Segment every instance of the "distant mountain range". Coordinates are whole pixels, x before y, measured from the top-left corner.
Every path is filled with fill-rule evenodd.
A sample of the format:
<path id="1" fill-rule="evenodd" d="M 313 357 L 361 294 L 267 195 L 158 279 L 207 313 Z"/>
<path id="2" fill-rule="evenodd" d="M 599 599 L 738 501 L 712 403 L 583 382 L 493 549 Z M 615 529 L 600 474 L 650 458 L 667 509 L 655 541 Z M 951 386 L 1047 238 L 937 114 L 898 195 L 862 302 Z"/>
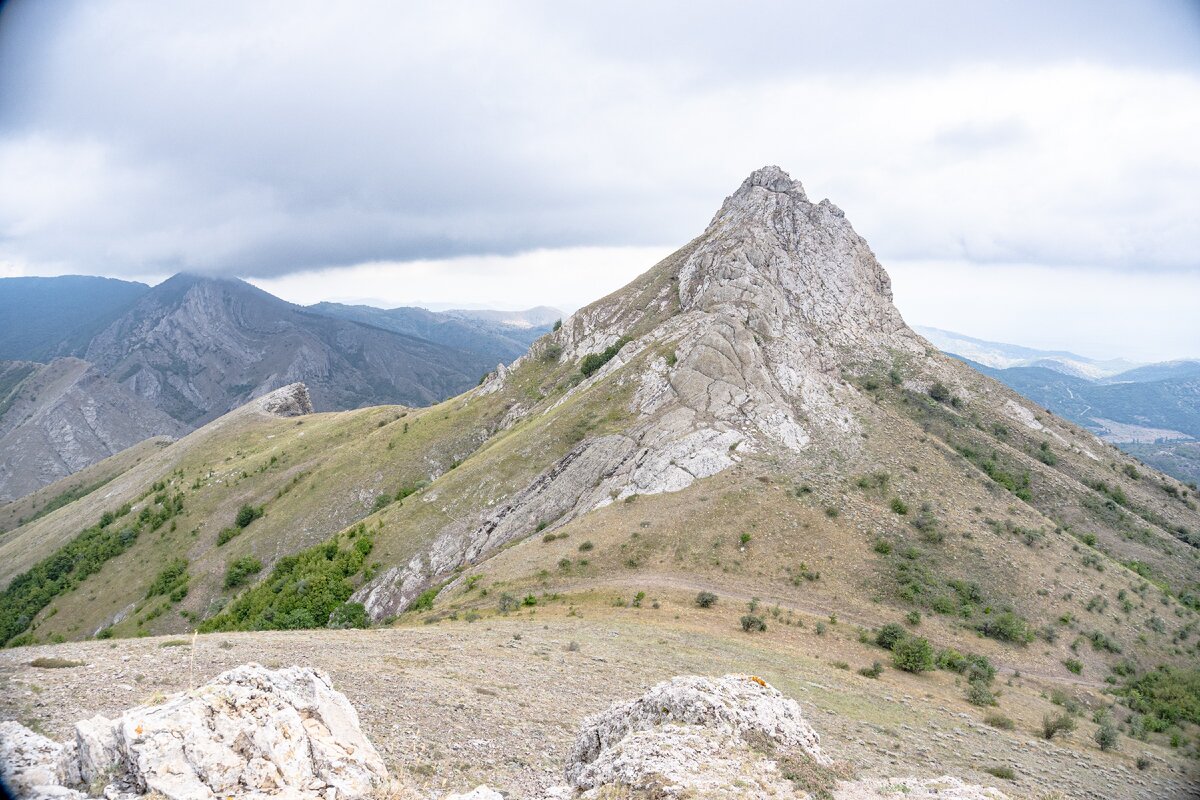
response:
<path id="1" fill-rule="evenodd" d="M 913 326 L 915 330 L 944 352 L 950 353 L 984 366 L 999 369 L 1019 367 L 1042 367 L 1062 373 L 1092 380 L 1107 378 L 1143 365 L 1122 359 L 1097 360 L 1065 351 L 1047 351 L 1011 344 L 988 341 L 941 329 L 923 326 Z"/>
<path id="2" fill-rule="evenodd" d="M 523 312 L 460 311 L 432 312 L 417 308 L 381 309 L 325 303 L 306 308 L 289 303 L 242 281 L 179 274 L 154 287 L 132 282 L 82 276 L 0 279 L 0 500 L 12 500 L 151 436 L 178 436 L 274 389 L 300 380 L 307 384 L 317 411 L 343 410 L 378 404 L 428 405 L 470 388 L 498 364 L 514 361 L 561 316 L 553 309 L 538 308 Z"/>
<path id="3" fill-rule="evenodd" d="M 1164 472 L 1193 483 L 1200 481 L 1200 360 L 1181 360 L 1142 365 L 1118 359 L 1097 360 L 1062 351 L 1042 351 L 1013 345 L 982 340 L 938 329 L 918 327 L 918 331 L 943 351 L 956 356 L 1051 411 L 1073 421 Z"/>

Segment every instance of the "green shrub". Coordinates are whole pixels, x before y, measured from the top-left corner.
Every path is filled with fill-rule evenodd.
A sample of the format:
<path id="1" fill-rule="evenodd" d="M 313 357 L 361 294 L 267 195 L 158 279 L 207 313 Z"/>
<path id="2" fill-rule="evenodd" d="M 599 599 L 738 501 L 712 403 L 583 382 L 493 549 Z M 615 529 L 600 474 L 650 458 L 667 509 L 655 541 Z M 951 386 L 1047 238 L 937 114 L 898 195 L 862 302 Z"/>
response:
<path id="1" fill-rule="evenodd" d="M 986 768 L 985 771 L 995 777 L 1005 780 L 1012 781 L 1016 781 L 1016 775 L 1013 769 L 1007 766 L 999 765 Z"/>
<path id="2" fill-rule="evenodd" d="M 1075 675 L 1079 675 L 1082 673 L 1083 665 L 1078 659 L 1067 659 L 1062 662 L 1067 669 Z"/>
<path id="3" fill-rule="evenodd" d="M 892 649 L 894 665 L 899 669 L 916 674 L 933 669 L 934 665 L 933 649 L 928 641 L 921 637 L 906 636 L 895 644 Z"/>
<path id="4" fill-rule="evenodd" d="M 1052 715 L 1048 713 L 1043 716 L 1043 725 L 1042 734 L 1044 739 L 1049 740 L 1053 739 L 1060 732 L 1064 733 L 1073 731 L 1076 727 L 1076 722 L 1073 716 L 1064 711 L 1056 715 Z"/>
<path id="5" fill-rule="evenodd" d="M 876 679 L 883 673 L 883 665 L 879 660 L 875 660 L 870 668 L 862 668 L 857 672 L 861 675 L 868 678 Z"/>
<path id="6" fill-rule="evenodd" d="M 221 546 L 242 533 L 242 529 L 237 527 L 227 527 L 218 532 L 217 545 Z"/>
<path id="7" fill-rule="evenodd" d="M 581 543 L 577 549 L 581 552 L 588 552 L 594 549 L 594 544 L 589 540 Z"/>
<path id="8" fill-rule="evenodd" d="M 873 546 L 874 551 L 882 555 L 889 555 L 892 551 L 892 545 L 887 541 L 883 539 L 878 539 Z"/>
<path id="9" fill-rule="evenodd" d="M 201 623 L 200 630 L 206 632 L 225 630 L 274 630 L 324 627 L 335 609 L 349 600 L 354 588 L 349 579 L 361 571 L 374 543 L 362 523 L 328 541 L 282 558 L 276 563 L 268 577 L 233 601 L 223 612 Z"/>
<path id="10" fill-rule="evenodd" d="M 420 612 L 432 610 L 436 598 L 440 591 L 441 585 L 430 587 L 423 591 L 412 603 L 407 610 L 416 612 Z"/>
<path id="11" fill-rule="evenodd" d="M 897 643 L 907 637 L 907 632 L 902 626 L 896 623 L 888 623 L 880 628 L 875 637 L 875 643 L 882 648 L 892 651 Z"/>
<path id="12" fill-rule="evenodd" d="M 931 386 L 928 392 L 929 396 L 938 403 L 949 403 L 952 399 L 952 394 L 948 387 L 940 381 L 935 381 Z"/>
<path id="13" fill-rule="evenodd" d="M 353 602 L 347 602 L 337 606 L 331 613 L 326 627 L 336 629 L 366 629 L 370 623 L 364 604 Z"/>
<path id="14" fill-rule="evenodd" d="M 936 664 L 939 669 L 960 673 L 964 671 L 968 664 L 966 656 L 951 648 L 940 650 L 936 657 Z"/>
<path id="15" fill-rule="evenodd" d="M 921 621 L 921 615 L 919 611 L 913 610 L 906 615 L 906 622 L 911 626 L 918 626 Z"/>
<path id="16" fill-rule="evenodd" d="M 1110 720 L 1106 720 L 1100 724 L 1094 735 L 1095 740 L 1101 751 L 1107 751 L 1117 749 L 1119 745 L 1119 736 L 1116 729 Z"/>
<path id="17" fill-rule="evenodd" d="M 1050 466 L 1056 465 L 1058 461 L 1056 454 L 1051 449 L 1049 442 L 1043 441 L 1035 453 L 1035 457 L 1041 462 Z"/>
<path id="18" fill-rule="evenodd" d="M 145 596 L 146 599 L 159 595 L 168 595 L 182 583 L 186 584 L 188 561 L 182 558 L 176 558 L 160 571 L 149 587 Z"/>
<path id="19" fill-rule="evenodd" d="M 892 511 L 899 515 L 906 515 L 910 511 L 908 507 L 901 498 L 897 497 L 891 500 L 890 507 Z"/>
<path id="20" fill-rule="evenodd" d="M 741 617 L 740 621 L 743 632 L 765 632 L 767 629 L 767 624 L 764 617 L 752 614 L 746 614 Z"/>
<path id="21" fill-rule="evenodd" d="M 252 506 L 248 504 L 243 504 L 239 509 L 235 517 L 235 525 L 239 528 L 243 529 L 249 526 L 253 522 L 264 515 L 264 510 L 262 506 Z"/>
<path id="22" fill-rule="evenodd" d="M 510 594 L 503 592 L 498 601 L 498 609 L 502 614 L 506 614 L 519 608 L 520 603 L 517 598 Z"/>
<path id="23" fill-rule="evenodd" d="M 260 572 L 263 568 L 262 562 L 254 557 L 247 556 L 235 560 L 228 565 L 223 586 L 227 589 L 235 588 L 242 585 L 251 576 Z"/>
<path id="24" fill-rule="evenodd" d="M 1150 715 L 1166 723 L 1176 723 L 1185 721 L 1200 725 L 1200 669 L 1192 668 L 1186 669 L 1164 665 L 1155 670 L 1129 680 L 1122 691 L 1130 708 L 1139 713 Z"/>
<path id="25" fill-rule="evenodd" d="M 969 681 L 965 694 L 965 696 L 969 703 L 978 706 L 991 706 L 996 704 L 995 697 L 987 681 L 978 678 Z"/>
<path id="26" fill-rule="evenodd" d="M 997 712 L 991 712 L 984 716 L 985 724 L 998 729 L 1007 730 L 1014 730 L 1015 724 L 1011 718 Z"/>
<path id="27" fill-rule="evenodd" d="M 697 594 L 695 601 L 696 605 L 701 608 L 709 608 L 716 604 L 718 597 L 714 593 L 706 591 L 702 591 Z"/>
<path id="28" fill-rule="evenodd" d="M 1025 620 L 1010 611 L 1006 611 L 986 619 L 976 627 L 984 635 L 997 640 L 1025 644 L 1033 639 L 1033 634 Z"/>
<path id="29" fill-rule="evenodd" d="M 594 353 L 586 355 L 581 361 L 580 366 L 580 371 L 584 377 L 589 377 L 612 359 L 630 340 L 625 337 L 621 337 L 617 342 L 610 346 L 600 353 Z"/>

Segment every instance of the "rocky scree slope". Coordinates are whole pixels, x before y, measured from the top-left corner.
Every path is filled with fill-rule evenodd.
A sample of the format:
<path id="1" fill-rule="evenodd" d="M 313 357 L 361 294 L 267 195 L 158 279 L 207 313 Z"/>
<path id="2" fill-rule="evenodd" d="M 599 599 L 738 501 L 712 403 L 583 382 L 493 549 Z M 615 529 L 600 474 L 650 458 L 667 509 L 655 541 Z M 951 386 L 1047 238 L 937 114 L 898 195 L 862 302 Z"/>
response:
<path id="1" fill-rule="evenodd" d="M 14 500 L 153 436 L 181 436 L 189 427 L 108 378 L 86 362 L 71 357 L 60 358 L 47 365 L 30 362 L 0 362 L 0 502 Z"/>
<path id="2" fill-rule="evenodd" d="M 18 798 L 157 797 L 174 800 L 231 796 L 250 798 L 290 797 L 352 800 L 375 797 L 417 798 L 406 775 L 391 776 L 375 748 L 361 731 L 356 710 L 322 672 L 296 667 L 273 671 L 251 663 L 231 670 L 198 689 L 129 709 L 114 721 L 99 716 L 76 723 L 73 739 L 60 745 L 12 721 L 0 723 L 0 775 Z M 654 686 L 645 695 L 585 720 L 564 770 L 567 784 L 546 789 L 543 800 L 578 798 L 792 798 L 815 795 L 852 800 L 874 800 L 902 791 L 907 797 L 955 800 L 1005 800 L 1000 791 L 966 785 L 954 778 L 848 781 L 849 765 L 835 765 L 820 749 L 819 738 L 804 719 L 799 704 L 753 675 L 727 675 L 717 679 L 685 675 Z M 503 800 L 501 794 L 481 785 L 468 793 L 449 795 L 445 800 Z"/>

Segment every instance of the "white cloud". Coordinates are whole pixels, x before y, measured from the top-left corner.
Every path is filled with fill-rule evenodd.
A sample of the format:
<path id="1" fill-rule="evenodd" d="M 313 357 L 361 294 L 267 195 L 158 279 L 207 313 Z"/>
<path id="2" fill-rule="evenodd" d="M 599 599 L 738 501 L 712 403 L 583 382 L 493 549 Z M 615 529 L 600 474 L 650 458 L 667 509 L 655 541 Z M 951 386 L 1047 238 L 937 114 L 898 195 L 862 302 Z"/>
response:
<path id="1" fill-rule="evenodd" d="M 1158 361 L 1200 356 L 1200 316 L 1195 312 L 1200 294 L 1200 272 L 1132 274 L 1103 269 L 1049 267 L 1025 264 L 980 265 L 953 261 L 894 261 L 889 264 L 896 304 L 909 323 L 942 328 L 981 338 L 1050 350 L 1067 349 L 1086 356 L 1101 358 L 1121 357 L 1137 361 Z"/>
<path id="2" fill-rule="evenodd" d="M 317 288 L 336 289 L 339 296 L 518 305 L 585 303 L 649 265 L 640 248 L 662 253 L 699 233 L 722 200 L 753 168 L 776 162 L 803 181 L 812 198 L 828 197 L 844 209 L 886 264 L 938 260 L 961 281 L 1006 272 L 1014 262 L 1101 284 L 1120 272 L 1147 286 L 1192 286 L 1200 269 L 1200 59 L 1194 46 L 1198 20 L 1171 5 L 972 3 L 970 12 L 914 1 L 896 17 L 888 5 L 758 4 L 621 5 L 267 2 L 191 5 L 113 1 L 37 17 L 36 3 L 13 4 L 0 58 L 0 261 L 8 272 L 147 275 L 187 269 L 245 276 L 309 299 Z"/>
<path id="3" fill-rule="evenodd" d="M 427 307 L 480 307 L 519 311 L 535 305 L 549 305 L 570 312 L 618 289 L 668 255 L 673 248 L 635 247 L 592 247 L 537 250 L 508 256 L 475 256 L 407 262 L 376 262 L 349 267 L 303 272 L 273 278 L 251 279 L 252 284 L 287 300 L 304 305 L 325 301 L 363 303 L 385 307 L 416 305 Z"/>

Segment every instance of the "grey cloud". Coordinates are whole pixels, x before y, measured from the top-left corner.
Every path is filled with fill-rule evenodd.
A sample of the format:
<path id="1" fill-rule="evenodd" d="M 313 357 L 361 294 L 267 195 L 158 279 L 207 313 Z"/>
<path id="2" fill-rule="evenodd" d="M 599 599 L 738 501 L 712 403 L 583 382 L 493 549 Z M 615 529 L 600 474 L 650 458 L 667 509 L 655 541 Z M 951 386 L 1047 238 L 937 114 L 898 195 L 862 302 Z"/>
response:
<path id="1" fill-rule="evenodd" d="M 1193 76 L 1200 74 L 1199 19 L 1185 3 L 1159 3 L 973 4 L 970 13 L 923 1 L 907 7 L 903 19 L 884 19 L 887 3 L 489 4 L 158 3 L 44 4 L 28 0 L 5 6 L 0 25 L 0 165 L 12 164 L 32 141 L 50 154 L 44 180 L 56 188 L 32 214 L 22 196 L 28 189 L 0 176 L 0 260 L 117 275 L 188 269 L 267 277 L 320 266 L 581 245 L 654 245 L 686 241 L 749 170 L 778 161 L 844 206 L 882 253 L 913 257 L 960 255 L 965 240 L 978 258 L 1060 258 L 1052 237 L 972 202 L 970 219 L 941 217 L 936 197 L 954 185 L 950 176 L 928 185 L 930 221 L 913 225 L 913 198 L 887 196 L 878 182 L 907 178 L 896 165 L 921 156 L 922 142 L 979 163 L 993 151 L 1030 145 L 1035 136 L 1022 122 L 955 121 L 932 138 L 920 135 L 887 165 L 887 120 L 871 120 L 878 139 L 854 141 L 855 105 L 836 96 L 878 85 L 873 101 L 885 107 L 888 89 L 910 78 L 916 87 L 977 61 L 1023 66 L 1074 58 Z M 1142 265 L 1178 268 L 1198 242 L 1185 224 L 1181 242 L 1136 247 Z M 1075 259 L 1120 263 L 1130 248 L 1087 246 L 1091 234 L 1083 229 L 1064 244 Z M 1145 238 L 1194 207 L 1168 202 L 1139 234 Z M 88 147 L 87 170 L 59 167 Z M 1175 186 L 1179 178 L 1156 173 L 1160 185 Z M 874 176 L 855 185 L 846 175 Z"/>

